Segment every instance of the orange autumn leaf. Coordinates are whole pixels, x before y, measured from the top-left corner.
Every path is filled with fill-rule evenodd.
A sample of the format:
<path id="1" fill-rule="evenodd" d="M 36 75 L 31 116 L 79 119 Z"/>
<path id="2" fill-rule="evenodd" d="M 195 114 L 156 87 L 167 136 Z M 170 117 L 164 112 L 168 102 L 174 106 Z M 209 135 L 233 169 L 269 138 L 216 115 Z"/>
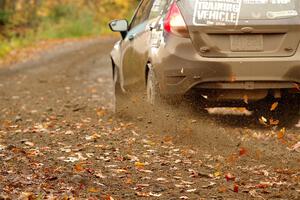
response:
<path id="1" fill-rule="evenodd" d="M 242 147 L 241 149 L 240 147 L 239 154 L 241 156 L 243 156 L 247 154 L 247 150 L 246 149 Z"/>
<path id="2" fill-rule="evenodd" d="M 221 193 L 223 193 L 227 192 L 227 187 L 226 186 L 222 186 L 218 188 L 218 192 Z"/>
<path id="3" fill-rule="evenodd" d="M 249 103 L 249 99 L 248 95 L 244 95 L 243 99 L 244 101 L 244 103 L 248 104 Z"/>
<path id="4" fill-rule="evenodd" d="M 84 169 L 82 165 L 82 163 L 79 163 L 74 166 L 74 171 L 79 172 L 85 171 L 84 170 Z"/>
<path id="5" fill-rule="evenodd" d="M 271 126 L 275 126 L 279 125 L 280 121 L 278 120 L 270 119 L 270 124 Z"/>
<path id="6" fill-rule="evenodd" d="M 105 200 L 114 200 L 114 198 L 109 195 L 108 194 L 105 198 Z"/>
<path id="7" fill-rule="evenodd" d="M 273 111 L 275 111 L 277 108 L 279 104 L 280 103 L 277 102 L 273 103 L 270 110 Z"/>
<path id="8" fill-rule="evenodd" d="M 136 162 L 135 165 L 137 168 L 141 168 L 145 167 L 145 163 L 140 162 Z"/>
<path id="9" fill-rule="evenodd" d="M 284 129 L 283 127 L 277 135 L 278 139 L 283 139 L 285 135 L 286 131 L 285 127 Z"/>
<path id="10" fill-rule="evenodd" d="M 125 182 L 125 183 L 130 185 L 133 184 L 133 180 L 130 178 L 128 178 Z"/>
<path id="11" fill-rule="evenodd" d="M 88 192 L 91 193 L 99 193 L 100 191 L 101 190 L 93 187 L 92 187 L 88 189 Z"/>

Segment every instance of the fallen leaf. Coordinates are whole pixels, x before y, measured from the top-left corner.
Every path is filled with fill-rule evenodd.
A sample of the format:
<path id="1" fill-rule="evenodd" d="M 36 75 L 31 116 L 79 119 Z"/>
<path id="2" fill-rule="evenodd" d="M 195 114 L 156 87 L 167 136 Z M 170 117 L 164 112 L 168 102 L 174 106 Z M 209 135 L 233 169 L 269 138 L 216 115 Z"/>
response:
<path id="1" fill-rule="evenodd" d="M 167 182 L 167 179 L 165 178 L 158 178 L 155 180 L 162 182 Z"/>
<path id="2" fill-rule="evenodd" d="M 95 133 L 96 134 L 94 134 L 90 136 L 86 136 L 85 139 L 88 141 L 93 140 L 95 140 L 102 137 L 100 135 Z"/>
<path id="3" fill-rule="evenodd" d="M 109 195 L 108 194 L 105 198 L 105 200 L 114 200 L 114 198 Z"/>
<path id="4" fill-rule="evenodd" d="M 185 191 L 188 193 L 192 193 L 197 191 L 197 189 L 190 189 Z"/>
<path id="5" fill-rule="evenodd" d="M 178 164 L 182 162 L 183 161 L 179 159 L 175 161 L 175 164 Z"/>
<path id="6" fill-rule="evenodd" d="M 284 128 L 282 128 L 277 135 L 278 139 L 283 139 L 285 135 L 286 131 L 286 129 Z"/>
<path id="7" fill-rule="evenodd" d="M 260 118 L 259 117 L 259 122 L 263 125 L 268 126 L 267 122 L 269 121 L 263 116 Z"/>
<path id="8" fill-rule="evenodd" d="M 112 169 L 112 171 L 118 174 L 123 173 L 127 173 L 128 171 L 124 169 Z"/>
<path id="9" fill-rule="evenodd" d="M 74 171 L 76 171 L 78 173 L 84 171 L 84 169 L 82 165 L 82 163 L 79 163 L 74 166 Z"/>
<path id="10" fill-rule="evenodd" d="M 248 193 L 252 196 L 250 197 L 258 198 L 262 198 L 262 196 L 258 195 L 257 191 L 256 190 L 252 190 Z"/>
<path id="11" fill-rule="evenodd" d="M 244 95 L 243 99 L 244 101 L 244 103 L 248 104 L 249 103 L 249 99 L 248 95 Z"/>
<path id="12" fill-rule="evenodd" d="M 229 181 L 235 181 L 236 177 L 229 173 L 225 175 L 226 180 Z"/>
<path id="13" fill-rule="evenodd" d="M 201 187 L 204 189 L 208 189 L 211 188 L 217 184 L 213 182 L 211 182 L 207 185 Z"/>
<path id="14" fill-rule="evenodd" d="M 136 184 L 137 188 L 143 188 L 151 186 L 148 184 L 137 184 L 137 186 Z"/>
<path id="15" fill-rule="evenodd" d="M 19 198 L 21 200 L 32 200 L 36 199 L 33 193 L 29 192 L 22 192 Z"/>
<path id="16" fill-rule="evenodd" d="M 279 103 L 278 102 L 274 102 L 276 103 L 273 103 L 270 110 L 273 111 L 275 111 L 278 107 Z"/>
<path id="17" fill-rule="evenodd" d="M 88 189 L 88 192 L 91 193 L 99 193 L 100 191 L 101 190 L 93 187 L 92 187 Z"/>
<path id="18" fill-rule="evenodd" d="M 217 178 L 221 176 L 221 172 L 216 172 L 213 174 L 215 175 L 213 176 Z"/>
<path id="19" fill-rule="evenodd" d="M 145 163 L 139 162 L 135 162 L 135 166 L 138 168 L 144 168 L 145 167 Z"/>
<path id="20" fill-rule="evenodd" d="M 150 192 L 149 195 L 153 197 L 158 197 L 162 196 L 162 194 Z"/>
<path id="21" fill-rule="evenodd" d="M 147 173 L 149 174 L 154 172 L 150 170 L 140 169 L 138 168 L 139 173 L 140 172 Z"/>
<path id="22" fill-rule="evenodd" d="M 243 156 L 247 154 L 247 150 L 246 149 L 242 147 L 242 148 L 239 149 L 239 156 Z"/>
<path id="23" fill-rule="evenodd" d="M 33 147 L 34 145 L 34 143 L 28 141 L 27 140 L 24 144 L 28 146 Z"/>
<path id="24" fill-rule="evenodd" d="M 105 109 L 101 108 L 99 108 L 99 110 L 98 108 L 96 112 L 98 116 L 98 117 L 102 117 L 106 115 L 106 113 L 107 113 Z"/>
<path id="25" fill-rule="evenodd" d="M 146 192 L 136 192 L 136 195 L 139 197 L 149 197 L 150 195 L 150 193 Z"/>
<path id="26" fill-rule="evenodd" d="M 189 199 L 187 196 L 182 196 L 179 198 L 184 200 Z"/>
<path id="27" fill-rule="evenodd" d="M 74 132 L 70 130 L 68 131 L 67 132 L 66 130 L 65 135 L 74 135 Z"/>
<path id="28" fill-rule="evenodd" d="M 296 143 L 293 147 L 292 145 L 292 148 L 288 148 L 288 150 L 293 151 L 295 151 L 300 152 L 300 142 Z"/>
<path id="29" fill-rule="evenodd" d="M 103 179 L 108 178 L 102 174 L 103 173 L 99 171 L 95 173 L 95 177 Z"/>
<path id="30" fill-rule="evenodd" d="M 239 186 L 236 184 L 235 183 L 233 191 L 236 193 L 240 192 L 239 191 Z"/>
<path id="31" fill-rule="evenodd" d="M 72 162 L 73 163 L 78 161 L 81 159 L 74 157 L 69 157 L 66 159 L 63 158 L 63 161 L 68 162 Z"/>
<path id="32" fill-rule="evenodd" d="M 280 121 L 278 120 L 270 119 L 270 124 L 271 126 L 275 126 L 279 125 Z"/>
<path id="33" fill-rule="evenodd" d="M 223 193 L 227 192 L 227 187 L 226 186 L 222 186 L 218 188 L 218 192 L 221 193 Z"/>
<path id="34" fill-rule="evenodd" d="M 130 185 L 133 184 L 133 180 L 130 178 L 128 178 L 125 182 L 125 183 Z"/>
<path id="35" fill-rule="evenodd" d="M 268 183 L 261 183 L 257 185 L 256 184 L 256 188 L 261 189 L 265 189 L 269 187 L 271 185 Z"/>

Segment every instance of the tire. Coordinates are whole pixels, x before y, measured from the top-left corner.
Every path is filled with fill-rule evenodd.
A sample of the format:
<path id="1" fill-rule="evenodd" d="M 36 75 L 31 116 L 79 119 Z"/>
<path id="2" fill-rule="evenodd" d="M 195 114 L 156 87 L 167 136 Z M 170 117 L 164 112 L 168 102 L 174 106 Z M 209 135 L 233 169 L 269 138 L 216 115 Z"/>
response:
<path id="1" fill-rule="evenodd" d="M 178 95 L 174 95 L 164 96 L 160 93 L 159 84 L 156 78 L 155 74 L 151 68 L 148 73 L 147 79 L 146 96 L 146 100 L 149 104 L 154 105 L 159 105 L 161 106 L 166 104 L 171 106 L 178 105 L 183 101 L 183 97 Z"/>
<path id="2" fill-rule="evenodd" d="M 159 85 L 157 81 L 156 77 L 152 69 L 150 69 L 148 73 L 147 80 L 146 95 L 147 93 L 146 100 L 147 102 L 152 105 L 160 105 L 162 102 L 161 93 L 160 95 Z"/>

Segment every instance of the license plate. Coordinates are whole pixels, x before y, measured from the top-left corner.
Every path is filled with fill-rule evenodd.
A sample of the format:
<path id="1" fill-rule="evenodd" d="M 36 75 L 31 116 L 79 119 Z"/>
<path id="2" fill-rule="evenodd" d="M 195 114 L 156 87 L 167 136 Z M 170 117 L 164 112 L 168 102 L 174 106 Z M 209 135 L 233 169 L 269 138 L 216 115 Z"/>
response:
<path id="1" fill-rule="evenodd" d="M 230 36 L 231 44 L 231 51 L 236 52 L 246 52 L 253 51 L 251 52 L 263 51 L 263 35 L 232 35 Z"/>

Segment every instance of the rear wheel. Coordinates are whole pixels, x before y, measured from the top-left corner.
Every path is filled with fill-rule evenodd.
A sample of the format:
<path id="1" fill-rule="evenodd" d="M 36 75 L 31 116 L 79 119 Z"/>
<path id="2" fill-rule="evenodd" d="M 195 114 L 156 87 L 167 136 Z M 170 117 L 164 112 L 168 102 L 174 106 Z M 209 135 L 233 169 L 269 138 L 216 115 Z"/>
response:
<path id="1" fill-rule="evenodd" d="M 151 104 L 152 105 L 156 105 L 161 103 L 162 102 L 160 93 L 159 88 L 159 86 L 155 75 L 152 69 L 150 69 L 148 73 L 147 82 L 146 93 L 147 91 L 147 99 L 146 97 L 147 102 Z"/>
<path id="2" fill-rule="evenodd" d="M 173 95 L 165 96 L 161 95 L 158 82 L 154 72 L 152 69 L 149 69 L 148 75 L 147 78 L 147 84 L 146 91 L 147 95 L 146 98 L 147 102 L 151 104 L 152 105 L 161 105 L 165 104 L 170 105 L 177 105 L 181 103 L 183 99 L 183 97 L 179 95 Z"/>

